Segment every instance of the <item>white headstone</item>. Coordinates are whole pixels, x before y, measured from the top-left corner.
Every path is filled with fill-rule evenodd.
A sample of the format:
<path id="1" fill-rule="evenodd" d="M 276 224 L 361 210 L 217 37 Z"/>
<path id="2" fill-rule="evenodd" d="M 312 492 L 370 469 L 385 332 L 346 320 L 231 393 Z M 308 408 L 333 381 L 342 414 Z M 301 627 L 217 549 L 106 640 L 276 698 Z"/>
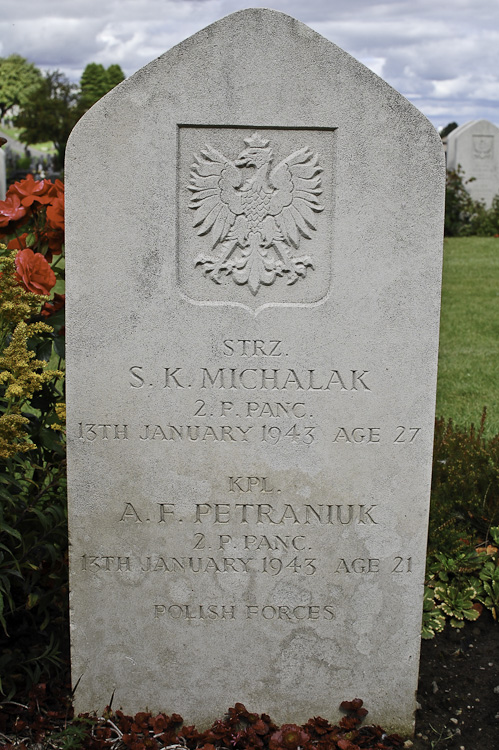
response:
<path id="1" fill-rule="evenodd" d="M 0 147 L 0 200 L 4 200 L 6 195 L 6 160 L 5 153 Z"/>
<path id="2" fill-rule="evenodd" d="M 475 120 L 458 127 L 447 136 L 447 168 L 451 170 L 457 170 L 458 166 L 462 168 L 467 190 L 473 199 L 483 201 L 487 207 L 491 206 L 494 197 L 499 194 L 499 128 L 487 120 Z"/>
<path id="3" fill-rule="evenodd" d="M 403 732 L 412 728 L 418 668 L 436 380 L 443 214 L 444 163 L 439 136 L 421 113 L 363 65 L 298 21 L 272 10 L 252 9 L 233 14 L 184 41 L 113 90 L 79 121 L 68 144 L 66 165 L 68 312 L 67 388 L 71 555 L 72 667 L 77 711 L 102 710 L 111 698 L 128 713 L 148 709 L 182 713 L 187 722 L 207 726 L 237 700 L 279 722 L 302 722 L 315 715 L 337 720 L 342 699 L 364 698 L 372 721 Z"/>

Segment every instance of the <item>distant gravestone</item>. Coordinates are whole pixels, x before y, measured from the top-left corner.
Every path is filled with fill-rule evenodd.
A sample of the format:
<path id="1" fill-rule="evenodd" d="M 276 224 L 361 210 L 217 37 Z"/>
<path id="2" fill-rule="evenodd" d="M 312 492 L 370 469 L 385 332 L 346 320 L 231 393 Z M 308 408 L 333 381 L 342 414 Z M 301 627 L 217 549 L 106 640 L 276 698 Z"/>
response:
<path id="1" fill-rule="evenodd" d="M 295 19 L 268 9 L 238 11 L 183 42 L 118 86 L 86 114 L 71 135 L 66 162 L 68 304 L 67 379 L 72 638 L 72 669 L 76 711 L 101 710 L 110 702 L 130 713 L 146 709 L 181 713 L 187 722 L 207 726 L 237 700 L 282 722 L 303 722 L 315 715 L 337 720 L 341 700 L 363 697 L 373 722 L 404 732 L 412 729 L 418 670 L 436 380 L 443 214 L 444 163 L 439 136 L 422 114 L 363 65 Z"/>
<path id="2" fill-rule="evenodd" d="M 6 161 L 5 152 L 0 149 L 0 200 L 4 200 L 6 195 Z"/>
<path id="3" fill-rule="evenodd" d="M 494 196 L 499 195 L 499 128 L 487 120 L 477 120 L 465 124 L 457 128 L 447 136 L 447 168 L 455 170 L 460 166 L 463 171 L 467 190 L 473 199 L 483 201 L 487 207 L 491 206 Z M 471 182 L 469 178 L 474 178 Z"/>

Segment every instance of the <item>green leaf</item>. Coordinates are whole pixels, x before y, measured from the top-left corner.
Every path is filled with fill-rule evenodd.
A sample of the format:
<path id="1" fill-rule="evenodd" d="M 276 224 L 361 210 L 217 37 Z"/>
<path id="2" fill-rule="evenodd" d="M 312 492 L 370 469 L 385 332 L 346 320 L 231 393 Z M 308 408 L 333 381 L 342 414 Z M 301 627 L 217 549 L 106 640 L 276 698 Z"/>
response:
<path id="1" fill-rule="evenodd" d="M 61 439 L 61 433 L 46 427 L 42 427 L 39 434 L 40 443 L 42 444 L 44 448 L 51 451 L 62 455 L 65 453 L 65 449 Z"/>
<path id="2" fill-rule="evenodd" d="M 0 533 L 5 532 L 11 536 L 15 537 L 17 539 L 22 542 L 22 538 L 20 533 L 9 525 L 2 521 L 1 523 L 0 521 Z"/>
<path id="3" fill-rule="evenodd" d="M 4 609 L 3 598 L 2 594 L 0 592 L 0 624 L 6 636 L 8 637 L 7 626 L 5 618 L 3 614 Z M 1 677 L 0 679 L 0 693 L 1 691 Z"/>
<path id="4" fill-rule="evenodd" d="M 52 344 L 53 342 L 51 338 L 49 338 L 42 341 L 41 343 L 37 345 L 36 350 L 36 354 L 38 359 L 48 362 L 50 360 L 52 353 Z"/>
<path id="5" fill-rule="evenodd" d="M 474 621 L 477 620 L 480 615 L 480 613 L 477 609 L 473 608 L 469 609 L 463 610 L 463 614 L 464 618 L 470 621 Z"/>
<path id="6" fill-rule="evenodd" d="M 56 312 L 47 319 L 47 323 L 54 328 L 55 332 L 56 331 L 61 328 L 65 323 L 65 309 L 63 308 Z"/>
<path id="7" fill-rule="evenodd" d="M 53 342 L 53 346 L 56 353 L 60 358 L 65 359 L 65 336 L 56 335 Z"/>
<path id="8" fill-rule="evenodd" d="M 480 574 L 480 579 L 483 581 L 495 581 L 499 582 L 499 566 L 498 568 L 492 560 L 488 560 L 484 565 Z"/>
<path id="9" fill-rule="evenodd" d="M 489 530 L 490 535 L 493 541 L 496 546 L 499 546 L 499 526 L 491 526 Z"/>
<path id="10" fill-rule="evenodd" d="M 35 593 L 31 592 L 28 596 L 27 603 L 26 605 L 28 610 L 32 609 L 39 601 L 39 595 Z"/>

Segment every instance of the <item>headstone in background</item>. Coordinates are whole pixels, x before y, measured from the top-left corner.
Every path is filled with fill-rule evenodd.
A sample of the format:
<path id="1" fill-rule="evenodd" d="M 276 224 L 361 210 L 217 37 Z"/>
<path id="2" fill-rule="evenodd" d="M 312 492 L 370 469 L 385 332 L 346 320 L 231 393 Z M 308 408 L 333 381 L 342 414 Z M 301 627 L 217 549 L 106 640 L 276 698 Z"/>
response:
<path id="1" fill-rule="evenodd" d="M 187 722 L 205 727 L 237 701 L 280 722 L 302 722 L 315 715 L 337 720 L 342 699 L 363 698 L 375 723 L 407 732 L 412 728 L 418 668 L 436 381 L 443 215 L 444 164 L 439 136 L 422 114 L 363 65 L 298 21 L 272 10 L 253 9 L 231 15 L 183 42 L 118 86 L 86 114 L 71 135 L 66 162 L 68 305 L 67 383 L 71 555 L 72 667 L 77 711 L 102 710 L 111 698 L 129 714 L 144 709 L 181 713 Z"/>
<path id="2" fill-rule="evenodd" d="M 4 151 L 0 147 L 0 200 L 4 200 L 6 195 L 6 159 Z"/>
<path id="3" fill-rule="evenodd" d="M 499 128 L 487 120 L 476 120 L 465 124 L 457 128 L 447 136 L 447 169 L 456 170 L 460 164 L 464 174 L 465 186 L 473 199 L 483 201 L 488 209 L 491 205 L 494 197 L 499 194 Z M 474 178 L 471 182 L 467 182 L 470 178 Z"/>

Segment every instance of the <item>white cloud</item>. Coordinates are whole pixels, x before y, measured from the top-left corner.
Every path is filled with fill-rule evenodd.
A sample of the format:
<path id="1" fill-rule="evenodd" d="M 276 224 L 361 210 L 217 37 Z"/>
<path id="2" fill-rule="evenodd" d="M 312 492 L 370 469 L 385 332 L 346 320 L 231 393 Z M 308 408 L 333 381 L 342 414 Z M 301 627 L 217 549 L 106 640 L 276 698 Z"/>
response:
<path id="1" fill-rule="evenodd" d="M 298 18 L 357 58 L 411 99 L 439 126 L 453 120 L 488 118 L 499 124 L 499 0 L 319 0 L 144 0 L 19 0 L 4 4 L 0 21 L 0 55 L 20 53 L 42 68 L 63 70 L 72 80 L 77 80 L 87 62 L 119 63 L 128 75 L 201 28 L 232 12 L 247 6 L 266 7 L 271 6 Z"/>

